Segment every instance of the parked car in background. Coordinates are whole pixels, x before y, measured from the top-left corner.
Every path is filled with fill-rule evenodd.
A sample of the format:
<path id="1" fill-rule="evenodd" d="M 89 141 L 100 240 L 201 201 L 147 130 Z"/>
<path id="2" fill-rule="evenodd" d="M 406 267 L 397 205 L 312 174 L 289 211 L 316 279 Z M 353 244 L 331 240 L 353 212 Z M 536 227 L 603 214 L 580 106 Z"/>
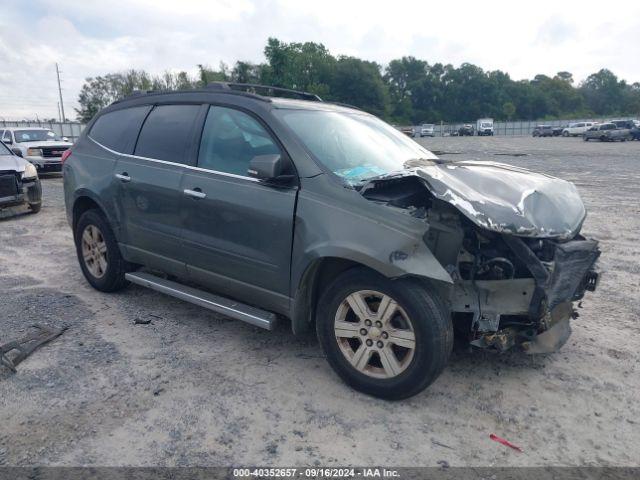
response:
<path id="1" fill-rule="evenodd" d="M 15 154 L 23 158 L 33 164 L 40 172 L 61 172 L 62 166 L 62 154 L 73 145 L 64 138 L 60 138 L 50 129 L 30 127 L 8 127 L 1 131 L 0 137 L 3 143 L 9 147 Z"/>
<path id="2" fill-rule="evenodd" d="M 607 123 L 611 123 L 615 124 L 618 129 L 629 129 L 629 130 L 633 129 L 636 125 L 637 124 L 635 120 L 611 120 L 611 121 Z"/>
<path id="3" fill-rule="evenodd" d="M 604 123 L 592 127 L 583 134 L 583 139 L 587 141 L 595 139 L 602 141 L 626 141 L 627 139 L 631 139 L 631 134 L 629 129 L 625 128 L 618 128 L 616 124 L 612 123 Z"/>
<path id="4" fill-rule="evenodd" d="M 630 140 L 640 140 L 640 121 L 636 120 L 633 120 L 633 125 L 631 129 L 630 130 L 630 136 L 631 136 Z"/>
<path id="5" fill-rule="evenodd" d="M 459 128 L 458 132 L 459 136 L 473 136 L 475 131 L 474 126 L 471 124 L 464 124 L 463 126 Z"/>
<path id="6" fill-rule="evenodd" d="M 563 129 L 562 134 L 564 137 L 575 136 L 579 136 L 583 135 L 586 131 L 598 123 L 594 122 L 578 122 L 576 123 L 572 123 L 567 127 Z"/>
<path id="7" fill-rule="evenodd" d="M 566 126 L 555 126 L 557 127 L 553 127 L 552 130 L 553 136 L 561 136 Z"/>
<path id="8" fill-rule="evenodd" d="M 289 318 L 293 332 L 315 331 L 328 362 L 338 375 L 355 389 L 387 399 L 404 399 L 426 388 L 444 370 L 453 346 L 454 324 L 476 347 L 499 351 L 519 346 L 534 354 L 558 349 L 568 340 L 575 302 L 597 286 L 598 243 L 579 234 L 587 212 L 573 183 L 496 162 L 459 161 L 454 167 L 373 115 L 351 108 L 322 101 L 312 93 L 296 92 L 302 99 L 275 98 L 276 87 L 259 87 L 272 96 L 257 95 L 258 87 L 223 83 L 200 90 L 140 94 L 114 103 L 96 115 L 64 158 L 64 187 L 67 218 L 73 232 L 79 264 L 88 283 L 99 291 L 113 292 L 134 282 L 272 331 L 279 316 Z"/>
<path id="9" fill-rule="evenodd" d="M 404 134 L 410 137 L 414 137 L 415 135 L 415 131 L 413 126 L 401 126 L 396 128 Z"/>
<path id="10" fill-rule="evenodd" d="M 42 190 L 36 167 L 13 153 L 4 143 L 0 142 L 0 210 L 9 207 L 27 204 L 33 213 L 40 211 L 42 202 Z"/>
<path id="11" fill-rule="evenodd" d="M 476 130 L 478 136 L 494 136 L 494 123 L 492 118 L 483 118 L 477 120 Z"/>
<path id="12" fill-rule="evenodd" d="M 435 128 L 434 124 L 422 124 L 420 128 L 420 137 L 431 136 L 429 137 L 434 137 L 435 135 Z"/>
<path id="13" fill-rule="evenodd" d="M 539 125 L 534 128 L 532 135 L 534 137 L 549 137 L 553 136 L 553 130 L 551 126 L 549 125 Z"/>

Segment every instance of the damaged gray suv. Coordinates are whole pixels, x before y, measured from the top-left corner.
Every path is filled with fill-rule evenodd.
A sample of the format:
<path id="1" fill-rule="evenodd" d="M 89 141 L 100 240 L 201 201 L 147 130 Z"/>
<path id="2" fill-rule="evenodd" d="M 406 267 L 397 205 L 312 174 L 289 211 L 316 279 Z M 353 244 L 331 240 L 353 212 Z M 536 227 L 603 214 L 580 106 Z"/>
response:
<path id="1" fill-rule="evenodd" d="M 446 163 L 384 122 L 357 109 L 321 101 L 314 95 L 261 86 L 218 83 L 200 91 L 140 93 L 115 103 L 97 114 L 65 159 L 64 180 L 67 215 L 74 234 L 79 263 L 88 282 L 99 291 L 112 292 L 133 282 L 270 330 L 279 317 L 289 318 L 294 334 L 314 329 L 331 366 L 342 379 L 357 390 L 388 399 L 406 398 L 428 387 L 446 367 L 455 332 L 476 347 L 503 351 L 516 346 L 530 353 L 555 351 L 568 339 L 575 303 L 598 283 L 594 266 L 600 253 L 597 242 L 579 235 L 586 211 L 575 187 L 566 181 L 503 164 L 471 161 Z"/>

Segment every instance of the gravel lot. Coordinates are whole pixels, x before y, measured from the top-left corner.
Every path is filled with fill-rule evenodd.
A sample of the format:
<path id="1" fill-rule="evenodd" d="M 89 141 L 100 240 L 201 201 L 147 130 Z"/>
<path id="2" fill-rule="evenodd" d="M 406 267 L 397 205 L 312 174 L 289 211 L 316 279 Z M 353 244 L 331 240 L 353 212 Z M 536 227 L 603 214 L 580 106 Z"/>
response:
<path id="1" fill-rule="evenodd" d="M 446 158 L 503 161 L 575 181 L 590 212 L 582 232 L 602 241 L 601 267 L 606 273 L 596 294 L 588 295 L 570 340 L 559 353 L 533 357 L 515 351 L 501 356 L 456 347 L 446 372 L 426 391 L 410 400 L 392 403 L 360 395 L 342 384 L 329 368 L 315 339 L 294 337 L 286 323 L 269 333 L 134 285 L 119 294 L 106 295 L 91 289 L 81 276 L 64 212 L 61 177 L 44 178 L 44 206 L 40 214 L 0 213 L 0 267 L 0 343 L 22 336 L 31 322 L 71 326 L 67 332 L 22 363 L 15 375 L 0 366 L 0 465 L 131 465 L 142 466 L 243 465 L 341 465 L 435 466 L 443 460 L 454 466 L 605 465 L 638 466 L 640 457 L 640 237 L 640 142 L 599 143 L 570 138 L 430 138 L 419 141 Z M 524 453 L 515 452 L 488 439 L 492 432 L 524 448 Z M 136 318 L 152 321 L 146 325 L 134 324 Z"/>

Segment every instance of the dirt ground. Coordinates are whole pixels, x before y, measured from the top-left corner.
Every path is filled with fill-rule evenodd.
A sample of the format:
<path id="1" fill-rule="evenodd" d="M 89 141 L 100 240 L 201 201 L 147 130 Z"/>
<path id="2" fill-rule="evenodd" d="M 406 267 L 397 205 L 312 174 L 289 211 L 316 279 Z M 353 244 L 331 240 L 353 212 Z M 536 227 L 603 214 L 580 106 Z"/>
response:
<path id="1" fill-rule="evenodd" d="M 21 364 L 16 375 L 0 366 L 0 465 L 133 465 L 137 466 L 288 465 L 332 465 L 435 466 L 443 460 L 454 466 L 597 465 L 638 466 L 640 453 L 640 141 L 617 144 L 586 143 L 574 138 L 462 138 L 419 140 L 444 158 L 503 161 L 575 181 L 590 212 L 582 232 L 601 241 L 603 279 L 596 293 L 587 296 L 570 340 L 559 353 L 532 357 L 516 351 L 500 356 L 456 346 L 446 372 L 425 392 L 407 401 L 387 402 L 356 393 L 343 384 L 330 369 L 313 337 L 295 338 L 285 322 L 274 332 L 264 331 L 134 285 L 119 294 L 103 294 L 91 289 L 81 275 L 64 212 L 61 177 L 44 178 L 44 207 L 38 215 L 2 212 L 0 223 L 0 344 L 21 336 L 32 322 L 69 326 L 69 331 Z M 488 439 L 492 432 L 524 448 L 520 454 Z M 135 324 L 135 319 L 150 320 L 149 325 Z"/>

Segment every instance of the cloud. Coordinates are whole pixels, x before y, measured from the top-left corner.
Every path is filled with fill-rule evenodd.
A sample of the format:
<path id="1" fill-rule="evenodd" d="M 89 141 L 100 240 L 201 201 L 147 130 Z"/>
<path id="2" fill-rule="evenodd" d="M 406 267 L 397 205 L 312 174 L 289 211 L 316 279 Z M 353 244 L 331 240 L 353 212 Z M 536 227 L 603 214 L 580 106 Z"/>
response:
<path id="1" fill-rule="evenodd" d="M 311 3 L 292 0 L 183 0 L 179 3 L 166 0 L 112 0 L 105 2 L 62 0 L 32 0 L 27 9 L 23 0 L 4 0 L 0 23 L 0 117 L 56 116 L 58 98 L 54 63 L 58 62 L 62 68 L 63 93 L 67 115 L 72 117 L 78 93 L 86 77 L 135 68 L 158 74 L 166 70 L 185 70 L 195 74 L 198 63 L 216 66 L 221 61 L 231 64 L 234 60 L 264 61 L 263 49 L 268 37 L 273 36 L 285 41 L 312 41 L 324 43 L 334 55 L 352 55 L 383 64 L 404 55 L 412 55 L 432 63 L 474 63 L 488 70 L 500 69 L 509 72 L 514 79 L 531 78 L 538 73 L 552 75 L 561 70 L 571 71 L 577 81 L 605 66 L 631 82 L 640 80 L 640 48 L 636 39 L 640 26 L 640 4 L 625 4 L 625 16 L 612 9 L 577 8 L 569 2 L 540 0 L 525 15 L 519 2 L 497 1 L 489 4 L 463 0 L 452 3 L 413 1 L 392 4 L 388 2 L 331 0 Z"/>
<path id="2" fill-rule="evenodd" d="M 569 40 L 576 37 L 576 28 L 570 23 L 558 18 L 553 17 L 546 21 L 540 28 L 538 33 L 537 42 L 549 46 L 556 46 Z"/>

